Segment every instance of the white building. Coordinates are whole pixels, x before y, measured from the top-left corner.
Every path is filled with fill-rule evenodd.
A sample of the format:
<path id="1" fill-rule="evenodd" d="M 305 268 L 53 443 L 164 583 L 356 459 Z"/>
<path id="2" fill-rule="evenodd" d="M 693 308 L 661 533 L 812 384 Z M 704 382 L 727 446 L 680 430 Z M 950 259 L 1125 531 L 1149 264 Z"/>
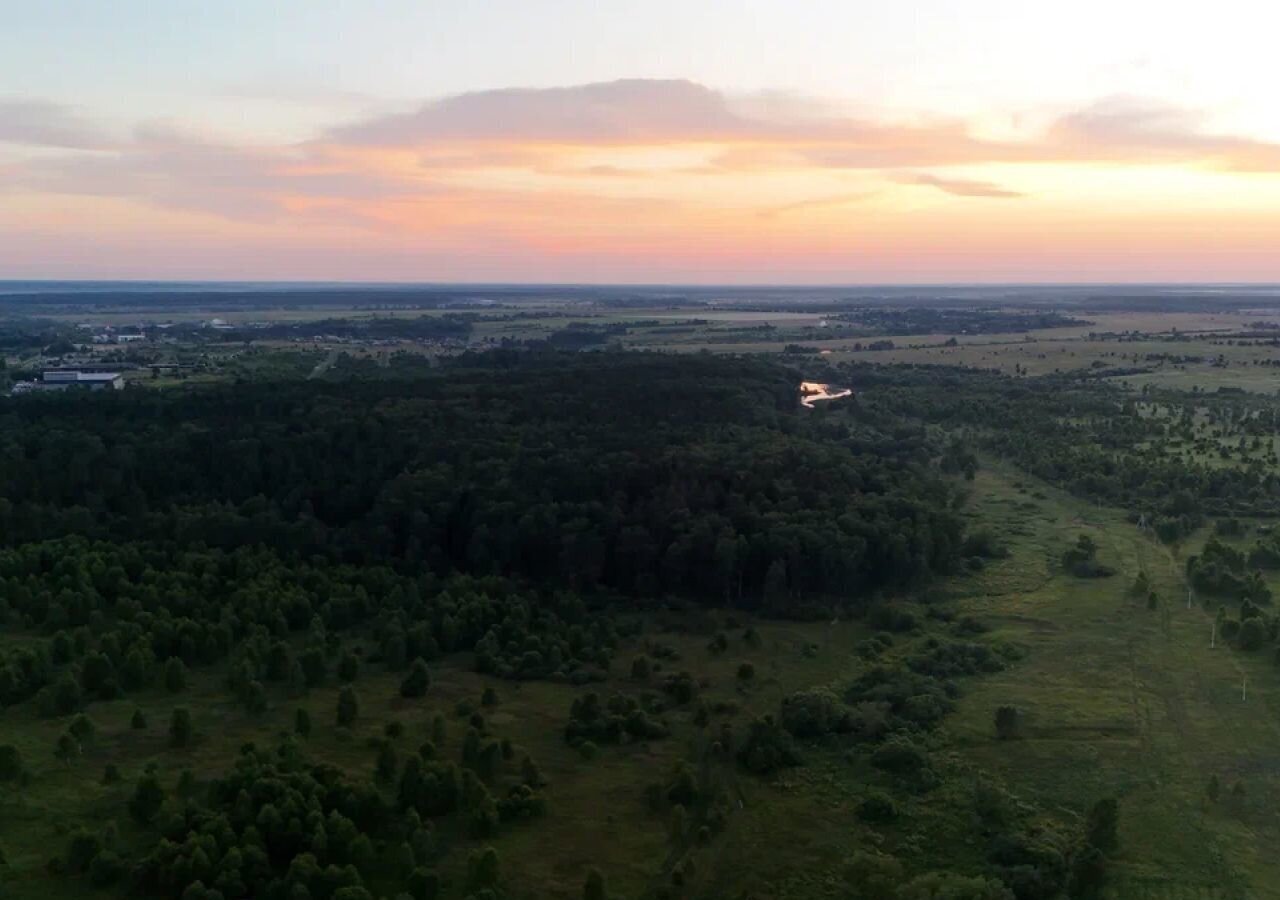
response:
<path id="1" fill-rule="evenodd" d="M 41 388 L 48 390 L 62 390 L 72 387 L 82 387 L 90 390 L 123 389 L 124 381 L 121 373 L 103 372 L 84 372 L 76 370 L 48 370 L 43 373 Z"/>

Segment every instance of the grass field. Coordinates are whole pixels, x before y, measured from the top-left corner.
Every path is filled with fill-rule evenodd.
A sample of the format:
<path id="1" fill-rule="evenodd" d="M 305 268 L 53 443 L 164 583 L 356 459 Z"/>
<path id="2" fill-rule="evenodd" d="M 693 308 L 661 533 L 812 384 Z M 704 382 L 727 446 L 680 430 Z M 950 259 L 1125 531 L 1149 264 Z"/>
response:
<path id="1" fill-rule="evenodd" d="M 1272 811 L 1280 784 L 1280 692 L 1274 665 L 1267 654 L 1249 655 L 1210 641 L 1212 614 L 1197 602 L 1188 607 L 1181 563 L 1194 546 L 1171 552 L 1112 511 L 1086 506 L 1040 484 L 1038 500 L 1012 486 L 1027 479 L 1003 473 L 981 473 L 976 511 L 988 521 L 1003 521 L 1014 554 L 978 579 L 964 604 L 998 627 L 997 633 L 1028 647 L 1028 656 L 1015 669 L 977 681 L 949 725 L 963 756 L 1002 775 L 1009 785 L 1051 808 L 1078 809 L 1081 797 L 1117 793 L 1123 797 L 1119 873 L 1112 897 L 1280 897 L 1280 861 L 1270 851 L 1280 836 Z M 1115 577 L 1098 580 L 1075 579 L 1057 572 L 1057 554 L 1079 533 L 1088 533 L 1101 545 L 1100 557 L 1119 571 Z M 991 710 L 1005 702 L 1027 709 L 1030 724 L 1022 741 L 991 741 Z M 1125 595 L 1137 570 L 1145 568 L 1162 600 L 1157 610 Z M 1226 789 L 1238 782 L 1244 789 L 1244 803 L 1208 802 L 1205 789 L 1215 775 Z"/>

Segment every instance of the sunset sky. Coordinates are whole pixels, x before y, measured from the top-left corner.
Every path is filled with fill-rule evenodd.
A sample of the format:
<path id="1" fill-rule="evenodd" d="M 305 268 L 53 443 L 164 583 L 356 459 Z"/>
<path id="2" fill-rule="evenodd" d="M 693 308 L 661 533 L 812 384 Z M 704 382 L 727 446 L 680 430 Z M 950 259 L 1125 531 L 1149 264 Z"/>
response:
<path id="1" fill-rule="evenodd" d="M 783 283 L 1110 281 L 1280 281 L 1280 10 L 1264 2 L 873 2 L 654 0 L 248 2 L 0 0 L 0 278 L 129 278 L 401 281 Z"/>

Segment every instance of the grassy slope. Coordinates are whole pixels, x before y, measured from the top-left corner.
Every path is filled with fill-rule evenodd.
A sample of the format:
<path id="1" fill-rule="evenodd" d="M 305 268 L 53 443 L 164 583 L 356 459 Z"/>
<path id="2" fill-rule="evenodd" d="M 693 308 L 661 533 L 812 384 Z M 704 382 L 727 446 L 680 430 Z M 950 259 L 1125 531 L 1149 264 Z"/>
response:
<path id="1" fill-rule="evenodd" d="M 1019 492 L 1017 475 L 980 474 L 975 509 L 988 522 L 1002 522 L 1015 554 L 982 577 L 964 604 L 1000 628 L 998 633 L 1029 648 L 1029 655 L 1015 669 L 975 682 L 949 725 L 963 754 L 1004 777 L 1012 788 L 1048 806 L 1078 811 L 1089 799 L 1112 792 L 1122 795 L 1121 855 L 1113 897 L 1280 897 L 1280 860 L 1271 852 L 1280 836 L 1273 809 L 1280 770 L 1280 693 L 1269 653 L 1250 655 L 1209 644 L 1212 614 L 1196 603 L 1188 610 L 1181 573 L 1184 555 L 1167 550 L 1110 510 L 1089 507 L 1045 487 Z M 1056 573 L 1055 556 L 1082 531 L 1101 544 L 1101 558 L 1121 572 L 1114 578 L 1089 582 Z M 1002 744 L 991 740 L 991 714 L 997 705 L 1011 702 L 1027 710 L 1030 719 L 1024 740 Z M 1155 612 L 1125 594 L 1138 567 L 1145 567 L 1163 601 Z M 1244 809 L 1236 809 L 1224 796 L 1237 779 L 1246 789 Z M 1206 801 L 1206 784 L 1215 773 L 1223 783 L 1224 800 Z M 1248 700 L 1240 697 L 1243 677 L 1249 678 Z"/>

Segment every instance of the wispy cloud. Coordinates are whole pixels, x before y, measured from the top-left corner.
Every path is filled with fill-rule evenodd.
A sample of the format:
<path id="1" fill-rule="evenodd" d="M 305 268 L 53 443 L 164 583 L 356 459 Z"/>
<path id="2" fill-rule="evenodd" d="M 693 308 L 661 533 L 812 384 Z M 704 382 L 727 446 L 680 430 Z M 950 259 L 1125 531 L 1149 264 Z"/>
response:
<path id="1" fill-rule="evenodd" d="M 991 182 L 969 179 L 943 177 L 927 173 L 905 173 L 894 177 L 898 183 L 933 187 L 948 194 L 963 197 L 1012 199 L 1026 196 L 1023 193 L 1007 189 Z"/>
<path id="2" fill-rule="evenodd" d="M 1204 117 L 1193 111 L 1138 98 L 1108 98 L 1056 118 L 1042 133 L 1019 140 L 996 140 L 977 136 L 965 121 L 937 117 L 895 121 L 847 115 L 834 106 L 785 93 L 733 96 L 690 81 L 634 79 L 557 88 L 496 90 L 461 94 L 431 101 L 410 112 L 372 117 L 332 128 L 320 140 L 349 146 L 422 147 L 458 144 L 521 145 L 545 143 L 572 146 L 656 145 L 686 143 L 719 144 L 724 150 L 717 163 L 723 168 L 769 167 L 782 160 L 818 167 L 857 169 L 1014 163 L 1106 162 L 1131 163 L 1171 160 L 1245 171 L 1280 171 L 1280 145 L 1206 130 Z"/>
<path id="3" fill-rule="evenodd" d="M 105 130 L 83 118 L 73 108 L 41 100 L 18 98 L 0 98 L 0 142 L 31 146 L 70 149 L 98 149 L 109 146 L 112 142 Z"/>
<path id="4" fill-rule="evenodd" d="M 1280 145 L 1250 138 L 1213 133 L 1206 128 L 1204 115 L 1198 112 L 1141 98 L 1118 96 L 1104 99 L 1058 119 L 1043 138 L 1047 145 L 1087 157 L 1138 162 L 1184 161 L 1201 162 L 1234 171 L 1280 172 Z"/>
<path id="5" fill-rule="evenodd" d="M 1022 200 L 1028 196 L 985 176 L 984 166 L 1086 164 L 1115 166 L 1172 165 L 1232 172 L 1280 172 L 1280 144 L 1216 133 L 1195 112 L 1132 98 L 1110 98 L 1058 116 L 1039 132 L 1015 139 L 983 137 L 963 121 L 927 117 L 892 121 L 852 115 L 836 106 L 781 92 L 738 97 L 690 81 L 634 79 L 557 88 L 488 90 L 432 100 L 406 112 L 370 116 L 328 128 L 305 142 L 252 145 L 216 139 L 165 126 L 149 126 L 117 139 L 65 106 L 31 99 L 0 100 L 0 140 L 15 146 L 91 151 L 59 154 L 31 152 L 7 163 L 0 190 L 111 197 L 234 220 L 332 222 L 438 233 L 451 227 L 510 224 L 531 234 L 539 228 L 574 229 L 567 216 L 579 216 L 581 229 L 624 230 L 634 217 L 657 216 L 678 206 L 708 230 L 753 214 L 762 219 L 799 218 L 805 211 L 857 204 L 874 194 L 849 188 L 877 183 L 884 194 L 919 186 L 959 197 Z"/>
<path id="6" fill-rule="evenodd" d="M 825 208 L 842 207 L 865 202 L 877 196 L 878 192 L 874 191 L 865 191 L 810 198 L 789 203 L 772 206 L 760 210 L 758 214 L 761 218 L 770 219 L 793 213 Z"/>
<path id="7" fill-rule="evenodd" d="M 595 144 L 599 143 L 713 139 L 752 134 L 758 124 L 735 114 L 725 95 L 690 81 L 633 79 L 548 89 L 505 89 L 462 94 L 426 103 L 415 111 L 372 118 L 334 128 L 327 137 L 339 143 L 382 146 L 401 146 L 443 141 L 543 141 Z"/>

